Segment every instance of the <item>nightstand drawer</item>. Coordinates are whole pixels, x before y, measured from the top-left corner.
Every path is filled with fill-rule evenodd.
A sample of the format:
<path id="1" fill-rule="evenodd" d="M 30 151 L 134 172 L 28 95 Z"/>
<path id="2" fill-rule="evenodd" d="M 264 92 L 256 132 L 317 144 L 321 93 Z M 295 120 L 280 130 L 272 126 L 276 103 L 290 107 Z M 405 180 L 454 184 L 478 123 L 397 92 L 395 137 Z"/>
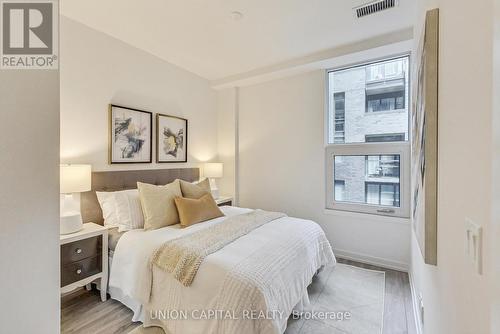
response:
<path id="1" fill-rule="evenodd" d="M 61 245 L 61 266 L 85 259 L 91 257 L 93 257 L 100 253 L 101 243 L 102 236 L 97 236 L 91 238 L 80 240 L 65 244 Z"/>
<path id="2" fill-rule="evenodd" d="M 77 262 L 71 263 L 66 265 L 61 268 L 61 287 L 62 287 L 99 273 L 102 271 L 102 264 L 101 255 L 99 254 L 98 256 L 90 258 L 85 259 Z"/>

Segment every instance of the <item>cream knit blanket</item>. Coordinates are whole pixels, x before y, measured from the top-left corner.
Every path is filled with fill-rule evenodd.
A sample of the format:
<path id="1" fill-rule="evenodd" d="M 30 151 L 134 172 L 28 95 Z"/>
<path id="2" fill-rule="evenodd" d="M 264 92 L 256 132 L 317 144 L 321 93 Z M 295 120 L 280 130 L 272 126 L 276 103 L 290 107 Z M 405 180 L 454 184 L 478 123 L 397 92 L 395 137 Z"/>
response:
<path id="1" fill-rule="evenodd" d="M 196 232 L 168 241 L 155 251 L 152 260 L 152 264 L 157 266 L 163 270 L 173 274 L 174 278 L 185 286 L 190 286 L 201 264 L 206 257 L 222 248 L 237 239 L 247 234 L 253 230 L 267 223 L 286 216 L 285 214 L 277 212 L 271 212 L 260 210 L 255 210 L 248 213 L 230 217 L 218 224 Z"/>

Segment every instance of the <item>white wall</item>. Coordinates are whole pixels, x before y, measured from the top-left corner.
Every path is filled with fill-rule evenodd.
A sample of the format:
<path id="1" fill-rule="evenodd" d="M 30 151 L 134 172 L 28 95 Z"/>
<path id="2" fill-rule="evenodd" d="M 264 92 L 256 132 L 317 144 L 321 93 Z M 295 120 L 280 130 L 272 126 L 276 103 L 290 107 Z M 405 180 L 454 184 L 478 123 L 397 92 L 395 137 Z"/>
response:
<path id="1" fill-rule="evenodd" d="M 492 46 L 493 12 L 492 1 L 468 1 L 440 0 L 436 1 L 419 1 L 419 7 L 415 36 L 420 36 L 426 8 L 440 7 L 439 128 L 438 211 L 438 267 L 424 264 L 414 236 L 412 240 L 412 277 L 417 293 L 422 293 L 425 308 L 424 333 L 429 334 L 455 333 L 460 334 L 478 334 L 489 333 L 490 321 L 490 245 L 492 174 Z M 465 234 L 464 225 L 466 217 L 482 225 L 485 238 L 483 263 L 484 275 L 478 275 L 465 257 Z"/>
<path id="2" fill-rule="evenodd" d="M 217 130 L 218 146 L 218 153 L 219 161 L 224 164 L 224 177 L 218 181 L 218 185 L 220 194 L 223 195 L 233 196 L 235 193 L 235 155 L 236 145 L 235 141 L 236 127 L 235 129 L 236 115 L 235 110 L 236 106 L 235 102 L 236 94 L 236 89 L 228 89 L 217 93 L 217 112 L 218 126 Z"/>
<path id="3" fill-rule="evenodd" d="M 311 72 L 255 85 L 240 88 L 239 109 L 239 193 L 241 206 L 283 211 L 290 215 L 314 220 L 322 225 L 337 254 L 344 256 L 404 269 L 408 267 L 410 258 L 410 226 L 408 220 L 385 218 L 368 215 L 339 212 L 325 211 L 324 114 L 325 73 L 322 69 Z M 227 99 L 234 103 L 234 95 L 229 91 L 219 91 L 219 100 Z M 221 120 L 229 114 L 219 112 Z"/>
<path id="4" fill-rule="evenodd" d="M 198 161 L 217 160 L 217 139 L 216 94 L 210 87 L 208 81 L 168 63 L 150 54 L 63 16 L 61 22 L 61 156 L 63 162 L 92 164 L 94 170 L 163 168 L 174 168 L 196 166 Z M 108 165 L 108 103 L 123 105 L 143 110 L 188 118 L 188 164 L 160 164 Z M 155 159 L 155 150 L 153 146 L 153 162 Z"/>
<path id="5" fill-rule="evenodd" d="M 59 333 L 59 169 L 59 72 L 54 70 L 0 70 L 0 114 L 2 118 L 0 148 L 0 237 L 0 276 L 0 333 L 28 333 L 55 334 Z"/>

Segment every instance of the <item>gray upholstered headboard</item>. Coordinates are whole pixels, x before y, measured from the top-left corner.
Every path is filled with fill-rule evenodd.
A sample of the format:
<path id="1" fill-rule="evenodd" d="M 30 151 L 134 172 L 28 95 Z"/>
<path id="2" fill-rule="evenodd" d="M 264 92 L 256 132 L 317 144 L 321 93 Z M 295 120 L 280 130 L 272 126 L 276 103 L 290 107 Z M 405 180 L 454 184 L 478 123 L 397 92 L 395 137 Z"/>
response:
<path id="1" fill-rule="evenodd" d="M 176 179 L 180 179 L 192 182 L 199 179 L 199 168 L 179 168 L 177 169 L 152 169 L 148 170 L 116 171 L 92 172 L 92 184 L 91 191 L 87 192 L 81 194 L 81 210 L 83 222 L 93 222 L 102 225 L 103 221 L 102 211 L 97 199 L 95 191 L 116 191 L 120 190 L 133 189 L 137 188 L 137 181 L 141 182 L 159 185 L 163 185 L 171 182 Z"/>

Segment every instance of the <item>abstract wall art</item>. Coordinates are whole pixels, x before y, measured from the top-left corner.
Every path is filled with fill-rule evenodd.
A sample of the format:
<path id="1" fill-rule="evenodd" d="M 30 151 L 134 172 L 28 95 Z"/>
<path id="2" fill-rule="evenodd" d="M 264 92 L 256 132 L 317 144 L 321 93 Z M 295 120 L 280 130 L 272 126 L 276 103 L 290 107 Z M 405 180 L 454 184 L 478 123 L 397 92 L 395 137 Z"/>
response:
<path id="1" fill-rule="evenodd" d="M 439 9 L 434 9 L 427 12 L 423 32 L 415 58 L 416 62 L 413 89 L 412 124 L 412 157 L 413 225 L 418 243 L 425 263 L 437 265 L 437 216 L 438 140 L 438 91 Z"/>
<path id="2" fill-rule="evenodd" d="M 188 123 L 187 119 L 178 117 L 160 114 L 157 114 L 156 118 L 157 142 L 156 150 L 158 163 L 179 162 L 187 162 L 187 139 Z"/>
<path id="3" fill-rule="evenodd" d="M 152 163 L 152 113 L 150 112 L 114 105 L 109 105 L 109 164 L 132 163 Z"/>

